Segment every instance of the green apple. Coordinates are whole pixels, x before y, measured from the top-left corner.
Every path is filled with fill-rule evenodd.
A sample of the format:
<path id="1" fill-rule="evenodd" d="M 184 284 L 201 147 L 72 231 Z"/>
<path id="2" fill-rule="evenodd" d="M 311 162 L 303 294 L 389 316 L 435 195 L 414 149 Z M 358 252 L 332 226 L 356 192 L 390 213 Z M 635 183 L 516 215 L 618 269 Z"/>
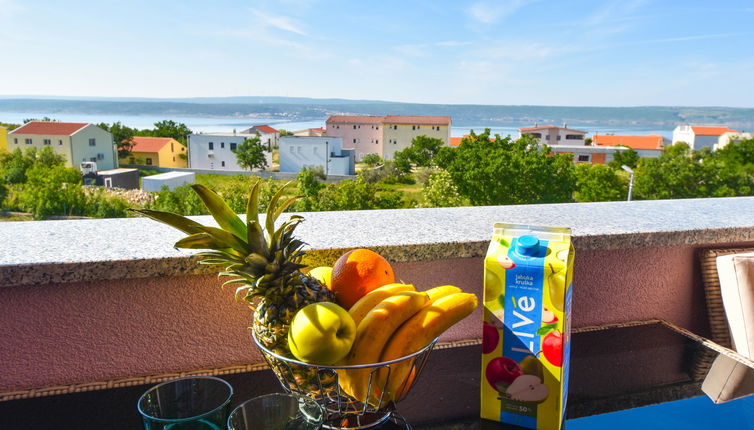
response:
<path id="1" fill-rule="evenodd" d="M 300 309 L 295 315 L 291 324 L 288 335 L 289 348 L 294 356 L 301 361 L 321 365 L 332 365 L 344 358 L 350 350 L 355 339 L 356 327 L 354 320 L 348 312 L 337 304 L 328 302 L 320 302 L 310 304 Z"/>
<path id="2" fill-rule="evenodd" d="M 333 268 L 328 266 L 319 266 L 309 271 L 308 275 L 318 280 L 329 288 L 331 285 L 331 281 Z"/>
<path id="3" fill-rule="evenodd" d="M 484 294 L 484 301 L 490 301 L 495 300 L 501 295 L 503 291 L 502 282 L 498 274 L 494 273 L 490 268 L 485 269 Z"/>

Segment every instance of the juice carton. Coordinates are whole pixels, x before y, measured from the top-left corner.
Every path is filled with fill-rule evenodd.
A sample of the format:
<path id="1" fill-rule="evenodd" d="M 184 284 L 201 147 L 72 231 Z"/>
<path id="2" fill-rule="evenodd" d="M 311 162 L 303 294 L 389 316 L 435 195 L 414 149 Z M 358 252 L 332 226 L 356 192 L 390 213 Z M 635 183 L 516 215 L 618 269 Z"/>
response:
<path id="1" fill-rule="evenodd" d="M 488 419 L 532 429 L 560 430 L 563 424 L 567 396 L 570 344 L 571 286 L 574 256 L 570 229 L 507 224 L 494 225 L 493 237 L 485 258 L 483 345 L 481 391 L 481 418 Z"/>

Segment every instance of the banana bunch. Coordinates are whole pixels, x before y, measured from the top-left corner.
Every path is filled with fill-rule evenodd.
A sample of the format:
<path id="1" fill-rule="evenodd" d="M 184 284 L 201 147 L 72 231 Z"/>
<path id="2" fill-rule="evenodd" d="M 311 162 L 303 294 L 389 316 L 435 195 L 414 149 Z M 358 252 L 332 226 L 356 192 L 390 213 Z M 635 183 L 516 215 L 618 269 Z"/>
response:
<path id="1" fill-rule="evenodd" d="M 397 359 L 421 350 L 447 329 L 473 312 L 477 305 L 477 299 L 474 294 L 464 293 L 456 286 L 446 285 L 419 292 L 411 284 L 390 284 L 374 290 L 355 303 L 349 311 L 357 326 L 354 344 L 349 353 L 340 364 L 349 366 L 376 363 Z M 342 369 L 338 371 L 341 389 L 354 398 L 375 405 L 399 400 L 409 389 L 415 377 L 412 359 L 393 364 L 389 368 Z"/>

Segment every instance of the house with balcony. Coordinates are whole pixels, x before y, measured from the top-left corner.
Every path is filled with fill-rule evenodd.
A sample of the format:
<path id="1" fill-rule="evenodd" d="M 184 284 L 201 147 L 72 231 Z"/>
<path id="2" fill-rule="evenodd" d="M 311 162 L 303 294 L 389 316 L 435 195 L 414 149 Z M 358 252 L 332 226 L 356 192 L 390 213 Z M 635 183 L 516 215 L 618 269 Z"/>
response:
<path id="1" fill-rule="evenodd" d="M 689 145 L 690 149 L 698 150 L 704 148 L 714 149 L 714 147 L 719 141 L 721 136 L 726 133 L 738 133 L 737 131 L 723 126 L 703 126 L 679 125 L 674 129 L 672 139 L 672 144 L 683 142 Z"/>
<path id="2" fill-rule="evenodd" d="M 261 143 L 267 146 L 268 150 L 271 152 L 273 148 L 277 148 L 280 136 L 280 134 L 278 130 L 268 125 L 256 125 L 241 131 L 240 134 L 253 135 L 259 134 L 260 140 Z"/>
<path id="3" fill-rule="evenodd" d="M 117 150 L 111 134 L 107 131 L 93 124 L 87 123 L 72 123 L 52 121 L 31 121 L 8 133 L 8 151 L 34 147 L 38 149 L 48 147 L 65 158 L 66 166 L 78 168 L 81 162 L 95 162 L 98 170 L 109 170 L 117 167 Z"/>
<path id="4" fill-rule="evenodd" d="M 567 154 L 572 156 L 574 163 L 581 163 L 604 164 L 612 161 L 614 154 L 619 151 L 625 150 L 625 148 L 617 147 L 591 146 L 586 144 L 585 136 L 588 132 L 568 128 L 566 125 L 559 127 L 552 125 L 547 125 L 539 126 L 535 125 L 534 127 L 519 128 L 519 138 L 525 134 L 539 140 L 540 144 L 546 144 L 554 154 Z"/>
<path id="5" fill-rule="evenodd" d="M 730 343 L 718 343 L 720 304 L 707 298 L 707 286 L 700 273 L 700 254 L 715 250 L 754 247 L 754 197 L 700 199 L 307 213 L 296 236 L 307 243 L 307 265 L 332 265 L 345 249 L 366 248 L 377 251 L 389 261 L 397 279 L 412 283 L 418 291 L 450 283 L 480 298 L 477 311 L 441 335 L 406 398 L 396 403 L 397 411 L 415 428 L 500 428 L 496 423 L 479 423 L 479 389 L 486 382 L 481 358 L 483 337 L 482 306 L 485 278 L 482 267 L 495 223 L 572 227 L 575 254 L 570 327 L 570 366 L 566 428 L 650 428 L 660 414 L 689 428 L 747 428 L 751 423 L 751 398 L 717 406 L 701 392 L 720 356 L 731 356 Z M 85 422 L 87 428 L 132 429 L 142 425 L 136 405 L 140 395 L 158 382 L 189 375 L 213 375 L 230 382 L 234 389 L 233 406 L 251 397 L 283 391 L 259 350 L 253 345 L 248 327 L 253 315 L 247 304 L 235 301 L 233 288 L 221 289 L 216 266 L 197 265 L 196 251 L 173 248 L 174 243 L 187 235 L 143 217 L 45 222 L 7 222 L 0 231 L 5 253 L 0 253 L 0 405 L 0 428 L 60 429 L 61 422 Z M 751 369 L 752 361 L 737 355 L 732 365 Z M 214 222 L 210 215 L 193 218 L 206 225 Z M 636 416 L 650 404 L 650 415 Z"/>
<path id="6" fill-rule="evenodd" d="M 614 135 L 600 135 L 596 134 L 592 136 L 592 146 L 607 147 L 623 146 L 635 150 L 640 157 L 645 158 L 655 158 L 660 156 L 666 145 L 667 139 L 660 135 L 654 134 L 646 136 Z"/>
<path id="7" fill-rule="evenodd" d="M 393 159 L 395 153 L 409 147 L 415 137 L 423 135 L 428 137 L 442 139 L 445 145 L 450 145 L 451 118 L 447 116 L 417 116 L 395 115 L 377 116 L 355 115 L 348 116 L 342 115 L 333 115 L 326 121 L 326 136 L 342 137 L 344 149 L 355 149 L 357 161 L 367 154 L 376 154 L 387 160 Z"/>
<path id="8" fill-rule="evenodd" d="M 296 173 L 305 168 L 311 168 L 320 167 L 326 175 L 353 175 L 355 171 L 355 150 L 342 149 L 342 138 L 325 136 L 285 136 L 280 138 L 279 155 L 280 172 Z"/>
<path id="9" fill-rule="evenodd" d="M 192 169 L 209 170 L 236 171 L 245 171 L 238 165 L 236 155 L 233 151 L 246 139 L 252 139 L 258 136 L 257 133 L 201 133 L 189 135 L 188 142 L 188 148 L 189 158 L 188 167 Z M 272 166 L 272 152 L 268 150 L 265 154 L 268 169 Z M 269 148 L 270 143 L 261 142 Z"/>
<path id="10" fill-rule="evenodd" d="M 186 168 L 188 159 L 186 147 L 175 139 L 164 137 L 152 137 L 136 136 L 132 138 L 132 147 L 129 155 L 125 157 L 119 157 L 119 164 L 163 167 L 168 168 Z"/>

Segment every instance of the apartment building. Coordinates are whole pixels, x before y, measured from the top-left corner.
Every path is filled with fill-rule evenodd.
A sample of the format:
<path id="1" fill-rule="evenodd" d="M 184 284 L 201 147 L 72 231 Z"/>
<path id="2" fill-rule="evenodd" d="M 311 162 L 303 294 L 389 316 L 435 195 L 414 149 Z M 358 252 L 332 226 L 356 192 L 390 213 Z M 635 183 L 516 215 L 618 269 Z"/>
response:
<path id="1" fill-rule="evenodd" d="M 188 163 L 187 151 L 185 146 L 173 138 L 157 137 L 146 137 L 138 136 L 132 138 L 132 146 L 131 153 L 126 157 L 119 157 L 119 164 L 165 167 L 172 168 L 186 168 Z"/>
<path id="2" fill-rule="evenodd" d="M 411 116 L 397 115 L 377 116 L 355 115 L 351 116 L 339 115 L 333 115 L 326 121 L 326 136 L 342 137 L 344 149 L 354 149 L 356 153 L 356 159 L 359 160 L 368 154 L 376 154 L 387 160 L 393 159 L 395 153 L 408 147 L 415 137 L 423 135 L 429 137 L 442 139 L 446 146 L 450 143 L 451 117 L 446 116 Z"/>
<path id="3" fill-rule="evenodd" d="M 109 170 L 117 167 L 117 149 L 109 132 L 89 123 L 70 123 L 51 121 L 30 121 L 30 122 L 8 133 L 8 150 L 12 151 L 18 148 L 22 150 L 33 147 L 40 149 L 49 146 L 55 153 L 65 156 L 66 166 L 78 168 L 81 162 L 95 162 L 98 170 Z"/>
<path id="4" fill-rule="evenodd" d="M 702 126 L 680 125 L 673 130 L 672 144 L 683 142 L 687 143 L 691 149 L 698 150 L 704 148 L 708 148 L 713 149 L 719 142 L 721 136 L 726 133 L 739 133 L 735 130 L 721 126 Z"/>
<path id="5" fill-rule="evenodd" d="M 233 171 L 241 171 L 245 170 L 238 165 L 236 155 L 233 151 L 246 139 L 251 139 L 257 137 L 256 133 L 251 134 L 245 133 L 203 133 L 189 135 L 188 143 L 189 157 L 189 168 L 196 169 Z M 272 166 L 272 152 L 268 150 L 265 154 L 268 169 Z M 261 142 L 267 146 L 272 143 Z"/>
<path id="6" fill-rule="evenodd" d="M 272 152 L 273 148 L 277 148 L 279 144 L 280 132 L 276 129 L 268 125 L 257 125 L 249 128 L 245 130 L 243 130 L 238 134 L 242 134 L 254 136 L 258 134 L 260 138 L 261 143 L 267 146 L 268 151 Z"/>
<path id="7" fill-rule="evenodd" d="M 533 127 L 519 128 L 519 138 L 523 135 L 528 135 L 538 139 L 543 143 L 549 146 L 560 145 L 570 145 L 581 146 L 585 145 L 585 137 L 588 132 L 569 128 L 565 124 L 562 128 L 552 125 L 546 125 L 540 126 L 536 125 Z"/>

